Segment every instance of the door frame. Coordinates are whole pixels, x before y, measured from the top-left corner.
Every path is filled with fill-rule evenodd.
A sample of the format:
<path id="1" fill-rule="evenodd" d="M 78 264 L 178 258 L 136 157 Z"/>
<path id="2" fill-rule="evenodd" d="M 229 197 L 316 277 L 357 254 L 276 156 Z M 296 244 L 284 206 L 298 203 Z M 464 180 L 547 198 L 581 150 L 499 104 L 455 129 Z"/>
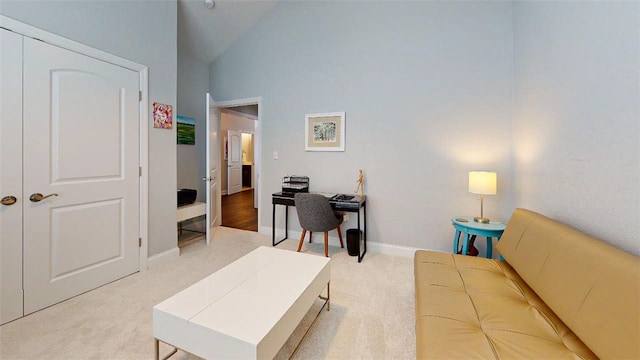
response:
<path id="1" fill-rule="evenodd" d="M 262 202 L 260 194 L 262 190 L 261 168 L 262 164 L 262 126 L 261 122 L 263 110 L 262 109 L 262 97 L 252 97 L 254 98 L 249 98 L 221 101 L 216 101 L 216 106 L 220 109 L 224 109 L 248 105 L 258 105 L 258 114 L 256 120 L 256 124 L 254 136 L 254 192 L 257 198 L 258 212 L 258 232 L 259 234 L 262 223 L 262 218 L 260 209 L 262 208 Z"/>
<path id="2" fill-rule="evenodd" d="M 139 184 L 139 236 L 140 240 L 139 255 L 139 271 L 147 270 L 148 248 L 148 134 L 149 101 L 148 76 L 148 67 L 77 42 L 4 16 L 0 14 L 0 27 L 24 36 L 36 39 L 55 46 L 103 61 L 137 72 L 139 76 L 140 95 L 139 108 L 139 165 L 140 169 Z"/>

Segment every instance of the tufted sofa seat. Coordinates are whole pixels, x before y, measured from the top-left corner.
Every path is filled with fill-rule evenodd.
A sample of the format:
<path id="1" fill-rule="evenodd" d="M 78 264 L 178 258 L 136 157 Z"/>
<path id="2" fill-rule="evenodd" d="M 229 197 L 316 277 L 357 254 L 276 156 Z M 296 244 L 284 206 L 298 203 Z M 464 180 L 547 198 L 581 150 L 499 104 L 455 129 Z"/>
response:
<path id="1" fill-rule="evenodd" d="M 506 261 L 427 251 L 417 251 L 414 258 L 417 355 L 418 359 L 594 359 L 599 358 L 622 359 L 640 359 L 640 259 L 541 215 L 524 209 L 516 209 L 497 247 Z"/>

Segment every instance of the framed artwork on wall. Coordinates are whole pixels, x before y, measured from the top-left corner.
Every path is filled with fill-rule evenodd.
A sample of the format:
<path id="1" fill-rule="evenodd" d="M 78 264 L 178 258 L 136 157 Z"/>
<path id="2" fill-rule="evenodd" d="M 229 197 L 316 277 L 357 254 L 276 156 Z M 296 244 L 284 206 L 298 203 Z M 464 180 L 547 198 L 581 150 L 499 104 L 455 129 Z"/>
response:
<path id="1" fill-rule="evenodd" d="M 333 112 L 331 113 L 323 113 L 309 114 L 305 115 L 305 151 L 345 151 L 345 112 Z"/>
<path id="2" fill-rule="evenodd" d="M 224 160 L 228 160 L 228 140 L 226 136 L 224 138 Z"/>
<path id="3" fill-rule="evenodd" d="M 195 145 L 195 119 L 189 117 L 178 115 L 177 118 L 177 144 Z"/>
<path id="4" fill-rule="evenodd" d="M 155 102 L 153 104 L 153 127 L 155 128 L 168 129 L 172 129 L 172 106 Z"/>

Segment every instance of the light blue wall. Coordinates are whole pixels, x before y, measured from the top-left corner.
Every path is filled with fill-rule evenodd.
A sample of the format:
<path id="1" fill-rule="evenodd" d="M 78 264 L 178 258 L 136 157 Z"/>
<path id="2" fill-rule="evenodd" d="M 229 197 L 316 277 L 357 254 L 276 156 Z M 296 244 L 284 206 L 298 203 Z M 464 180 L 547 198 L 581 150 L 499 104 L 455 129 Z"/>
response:
<path id="1" fill-rule="evenodd" d="M 453 235 L 450 218 L 457 215 L 480 213 L 477 197 L 467 192 L 468 170 L 484 169 L 498 171 L 498 196 L 488 196 L 485 202 L 485 214 L 496 219 L 506 220 L 513 209 L 510 176 L 512 97 L 512 4 L 504 2 L 282 2 L 212 63 L 210 87 L 216 101 L 262 96 L 262 166 L 261 212 L 263 231 L 271 225 L 271 193 L 281 190 L 281 177 L 292 174 L 310 176 L 312 191 L 354 192 L 359 167 L 366 175 L 365 190 L 368 197 L 369 241 L 446 251 L 450 251 Z M 306 113 L 346 111 L 346 152 L 304 152 L 304 118 Z M 297 228 L 297 220 L 293 212 L 290 227 Z M 279 151 L 279 160 L 272 160 L 273 151 Z"/>
<path id="2" fill-rule="evenodd" d="M 178 54 L 177 89 L 177 113 L 195 119 L 196 127 L 196 145 L 177 144 L 177 188 L 184 188 L 195 189 L 199 192 L 197 201 L 205 201 L 205 183 L 201 180 L 205 175 L 206 126 L 205 95 L 208 91 L 209 66 L 179 49 Z"/>
<path id="3" fill-rule="evenodd" d="M 558 219 L 635 254 L 640 255 L 638 236 L 640 232 L 640 3 L 636 1 L 574 2 L 557 2 L 516 2 L 514 6 L 515 42 L 515 70 L 514 169 L 516 205 L 534 210 Z"/>
<path id="4" fill-rule="evenodd" d="M 149 103 L 157 102 L 176 105 L 177 31 L 177 10 L 175 1 L 14 1 L 2 0 L 0 4 L 0 13 L 22 22 L 149 67 Z M 176 247 L 176 130 L 154 129 L 149 120 L 149 256 L 155 255 Z"/>

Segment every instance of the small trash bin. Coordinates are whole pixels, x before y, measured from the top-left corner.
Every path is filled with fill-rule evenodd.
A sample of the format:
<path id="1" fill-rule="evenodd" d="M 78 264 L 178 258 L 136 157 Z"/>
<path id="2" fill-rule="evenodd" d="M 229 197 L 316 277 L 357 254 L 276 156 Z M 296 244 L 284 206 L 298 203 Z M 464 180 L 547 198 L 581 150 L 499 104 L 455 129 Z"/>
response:
<path id="1" fill-rule="evenodd" d="M 358 256 L 360 252 L 360 245 L 361 231 L 357 229 L 348 229 L 346 233 L 347 235 L 347 248 L 349 256 Z"/>

